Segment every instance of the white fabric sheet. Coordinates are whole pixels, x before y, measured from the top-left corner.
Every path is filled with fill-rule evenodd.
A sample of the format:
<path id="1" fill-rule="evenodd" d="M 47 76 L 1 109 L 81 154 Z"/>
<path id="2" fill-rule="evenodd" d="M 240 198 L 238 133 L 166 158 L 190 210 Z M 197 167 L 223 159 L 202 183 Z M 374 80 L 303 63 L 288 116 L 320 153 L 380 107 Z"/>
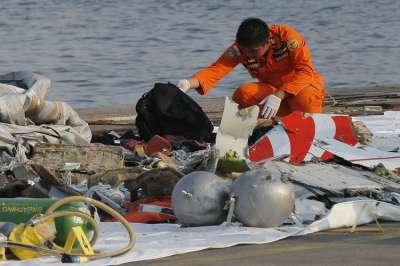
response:
<path id="1" fill-rule="evenodd" d="M 137 243 L 133 250 L 123 256 L 91 262 L 82 265 L 116 265 L 133 261 L 148 260 L 212 248 L 222 248 L 242 244 L 261 244 L 273 242 L 290 236 L 303 235 L 325 230 L 347 226 L 365 224 L 373 221 L 376 216 L 383 220 L 400 221 L 400 207 L 386 203 L 373 200 L 360 200 L 336 204 L 324 218 L 315 222 L 304 228 L 293 226 L 266 229 L 260 228 L 243 227 L 239 225 L 226 225 L 188 228 L 182 228 L 174 224 L 160 224 L 156 225 L 146 224 L 132 224 L 137 236 Z M 117 223 L 102 223 L 100 239 L 96 245 L 95 249 L 108 250 L 117 248 L 127 243 L 128 237 L 122 226 Z M 43 257 L 38 259 L 23 261 L 7 261 L 0 264 L 14 266 L 65 265 L 53 257 Z"/>

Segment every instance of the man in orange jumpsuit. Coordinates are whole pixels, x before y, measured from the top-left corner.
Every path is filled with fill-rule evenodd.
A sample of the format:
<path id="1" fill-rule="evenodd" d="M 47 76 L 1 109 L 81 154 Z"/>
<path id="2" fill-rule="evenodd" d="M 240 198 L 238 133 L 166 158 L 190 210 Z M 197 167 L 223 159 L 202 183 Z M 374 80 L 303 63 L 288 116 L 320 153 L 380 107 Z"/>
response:
<path id="1" fill-rule="evenodd" d="M 200 94 L 204 94 L 211 90 L 214 85 L 240 63 L 246 68 L 252 77 L 259 81 L 242 84 L 235 91 L 232 98 L 239 105 L 239 109 L 259 104 L 262 117 L 269 119 L 277 115 L 281 117 L 289 114 L 294 111 L 301 111 L 311 113 L 321 112 L 324 98 L 324 83 L 322 75 L 316 72 L 312 64 L 311 56 L 303 36 L 287 25 L 274 25 L 270 27 L 262 20 L 258 18 L 248 18 L 242 22 L 238 29 L 235 42 L 211 65 L 197 72 L 192 77 L 178 81 L 177 85 L 182 91 L 186 92 L 191 89 L 196 89 Z"/>

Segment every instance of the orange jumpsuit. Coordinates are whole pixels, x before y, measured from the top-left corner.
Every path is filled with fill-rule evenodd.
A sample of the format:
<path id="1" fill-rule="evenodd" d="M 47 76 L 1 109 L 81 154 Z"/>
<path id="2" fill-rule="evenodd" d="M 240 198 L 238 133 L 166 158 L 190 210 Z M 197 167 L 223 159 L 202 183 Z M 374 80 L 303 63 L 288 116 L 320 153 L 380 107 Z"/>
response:
<path id="1" fill-rule="evenodd" d="M 198 79 L 200 86 L 197 90 L 200 94 L 205 94 L 221 79 L 231 71 L 234 67 L 240 63 L 247 69 L 251 76 L 260 82 L 246 83 L 241 85 L 233 94 L 233 100 L 238 103 L 240 108 L 256 105 L 268 95 L 272 94 L 279 88 L 288 93 L 286 97 L 282 102 L 277 115 L 284 116 L 294 111 L 300 111 L 312 113 L 321 112 L 324 98 L 324 83 L 322 75 L 316 72 L 312 64 L 311 56 L 303 36 L 292 28 L 286 25 L 271 25 L 269 32 L 270 40 L 270 47 L 264 56 L 258 59 L 252 60 L 247 57 L 241 50 L 239 45 L 235 43 L 230 46 L 213 64 L 195 73 L 193 76 Z"/>

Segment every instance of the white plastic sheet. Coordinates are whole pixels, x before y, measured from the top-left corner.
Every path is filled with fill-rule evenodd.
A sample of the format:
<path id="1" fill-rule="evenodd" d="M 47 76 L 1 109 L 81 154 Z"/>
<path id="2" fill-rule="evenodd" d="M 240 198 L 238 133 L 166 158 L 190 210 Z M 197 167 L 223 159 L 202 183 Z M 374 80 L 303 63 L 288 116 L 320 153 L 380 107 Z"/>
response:
<path id="1" fill-rule="evenodd" d="M 400 134 L 400 111 L 387 111 L 382 115 L 378 115 L 362 116 L 352 117 L 352 121 L 359 121 L 363 122 L 372 133 L 377 137 L 385 137 L 394 136 L 398 137 Z"/>
<path id="2" fill-rule="evenodd" d="M 377 148 L 384 151 L 392 151 L 400 149 L 400 111 L 385 111 L 384 115 L 380 115 L 362 116 L 352 118 L 353 121 L 360 121 L 366 125 L 366 126 L 371 132 L 373 134 L 371 143 L 369 145 Z"/>
<path id="3" fill-rule="evenodd" d="M 289 226 L 269 229 L 245 227 L 237 225 L 226 225 L 188 228 L 182 228 L 174 224 L 132 224 L 137 236 L 137 243 L 133 250 L 123 256 L 91 262 L 83 265 L 116 265 L 133 261 L 148 260 L 212 248 L 222 248 L 242 244 L 265 244 L 296 235 L 304 235 L 324 230 L 369 223 L 377 217 L 384 220 L 395 221 L 400 221 L 400 207 L 386 203 L 373 200 L 360 200 L 336 204 L 324 218 L 315 222 L 304 228 L 300 228 L 296 226 Z M 118 248 L 127 243 L 128 237 L 122 226 L 116 223 L 102 223 L 99 243 L 94 247 L 98 249 L 107 250 Z M 38 259 L 26 261 L 7 261 L 0 264 L 14 266 L 64 265 L 54 257 L 43 257 Z"/>

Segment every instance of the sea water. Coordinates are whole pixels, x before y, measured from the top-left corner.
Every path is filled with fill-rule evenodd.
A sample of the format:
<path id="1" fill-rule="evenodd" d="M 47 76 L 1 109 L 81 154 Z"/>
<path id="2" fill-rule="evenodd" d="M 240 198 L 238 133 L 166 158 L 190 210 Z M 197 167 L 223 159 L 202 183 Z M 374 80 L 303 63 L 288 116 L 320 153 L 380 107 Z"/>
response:
<path id="1" fill-rule="evenodd" d="M 44 74 L 52 80 L 52 87 L 48 99 L 65 101 L 76 107 L 103 106 L 124 103 L 133 103 L 156 82 L 176 82 L 211 63 L 233 42 L 238 25 L 246 17 L 259 17 L 270 23 L 285 23 L 295 28 L 305 36 L 311 51 L 315 67 L 325 75 L 326 85 L 330 88 L 374 85 L 373 84 L 399 83 L 400 55 L 400 1 L 392 0 L 304 0 L 300 1 L 278 0 L 195 0 L 121 0 L 117 1 L 99 0 L 0 0 L 0 67 L 2 73 L 20 70 L 26 70 Z M 240 83 L 251 79 L 243 67 L 239 66 L 217 85 L 206 97 L 229 96 Z"/>

